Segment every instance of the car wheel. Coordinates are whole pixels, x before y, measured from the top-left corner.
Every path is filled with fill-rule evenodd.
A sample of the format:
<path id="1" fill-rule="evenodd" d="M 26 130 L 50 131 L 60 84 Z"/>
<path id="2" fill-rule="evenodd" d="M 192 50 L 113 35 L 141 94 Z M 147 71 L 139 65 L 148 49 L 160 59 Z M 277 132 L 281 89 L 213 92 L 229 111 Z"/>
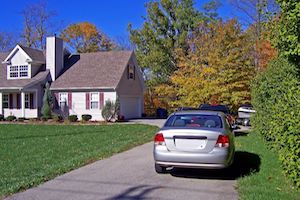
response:
<path id="1" fill-rule="evenodd" d="M 161 166 L 155 163 L 155 170 L 158 174 L 162 174 L 167 172 L 166 167 Z"/>

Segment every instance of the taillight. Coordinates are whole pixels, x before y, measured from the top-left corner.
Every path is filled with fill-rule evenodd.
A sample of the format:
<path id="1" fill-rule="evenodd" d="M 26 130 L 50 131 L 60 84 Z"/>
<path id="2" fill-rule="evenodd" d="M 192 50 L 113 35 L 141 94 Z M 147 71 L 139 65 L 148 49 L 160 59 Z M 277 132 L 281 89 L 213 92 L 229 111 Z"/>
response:
<path id="1" fill-rule="evenodd" d="M 154 141 L 155 145 L 165 145 L 165 140 L 162 133 L 157 133 L 155 136 Z"/>
<path id="2" fill-rule="evenodd" d="M 219 135 L 217 142 L 215 146 L 218 147 L 229 147 L 229 136 L 225 135 Z"/>

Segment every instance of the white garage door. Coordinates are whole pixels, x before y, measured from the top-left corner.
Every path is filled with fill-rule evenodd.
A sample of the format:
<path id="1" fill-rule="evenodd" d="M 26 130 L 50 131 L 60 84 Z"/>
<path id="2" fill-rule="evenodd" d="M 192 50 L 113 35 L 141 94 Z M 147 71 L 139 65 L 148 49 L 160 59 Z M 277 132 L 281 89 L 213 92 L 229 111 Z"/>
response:
<path id="1" fill-rule="evenodd" d="M 140 98 L 132 97 L 121 97 L 120 99 L 121 109 L 121 114 L 126 118 L 124 119 L 137 118 L 141 117 L 140 109 L 141 105 L 140 102 Z"/>

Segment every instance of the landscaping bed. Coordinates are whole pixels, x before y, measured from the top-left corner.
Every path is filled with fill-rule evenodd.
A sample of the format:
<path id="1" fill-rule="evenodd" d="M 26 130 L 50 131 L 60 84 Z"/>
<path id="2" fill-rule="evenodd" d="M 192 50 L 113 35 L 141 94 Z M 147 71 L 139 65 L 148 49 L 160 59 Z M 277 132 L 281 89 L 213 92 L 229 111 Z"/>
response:
<path id="1" fill-rule="evenodd" d="M 59 175 L 94 161 L 102 159 L 152 140 L 154 134 L 158 129 L 157 127 L 145 125 L 107 125 L 95 126 L 91 125 L 87 126 L 57 125 L 45 125 L 41 124 L 37 125 L 29 124 L 24 125 L 18 124 L 0 124 L 0 139 L 1 143 L 0 154 L 0 198 L 18 191 L 26 189 L 53 178 Z"/>

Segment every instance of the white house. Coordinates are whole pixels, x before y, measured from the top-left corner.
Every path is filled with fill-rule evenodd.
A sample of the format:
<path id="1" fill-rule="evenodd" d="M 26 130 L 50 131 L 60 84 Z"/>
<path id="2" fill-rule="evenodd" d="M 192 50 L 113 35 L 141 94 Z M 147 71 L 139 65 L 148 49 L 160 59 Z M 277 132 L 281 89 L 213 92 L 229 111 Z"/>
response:
<path id="1" fill-rule="evenodd" d="M 135 55 L 133 51 L 115 51 L 77 54 L 72 55 L 67 53 L 64 49 L 62 39 L 55 37 L 47 37 L 46 54 L 45 57 L 43 51 L 17 45 L 9 54 L 0 54 L 0 59 L 3 60 L 1 67 L 0 82 L 0 113 L 6 117 L 10 115 L 28 118 L 40 116 L 45 83 L 51 82 L 51 90 L 57 102 L 56 111 L 66 115 L 77 115 L 80 119 L 82 114 L 88 114 L 92 115 L 92 120 L 103 120 L 101 112 L 106 100 L 115 101 L 118 96 L 120 103 L 120 114 L 126 118 L 140 118 L 143 111 L 143 101 L 144 81 L 139 67 L 138 67 Z"/>

